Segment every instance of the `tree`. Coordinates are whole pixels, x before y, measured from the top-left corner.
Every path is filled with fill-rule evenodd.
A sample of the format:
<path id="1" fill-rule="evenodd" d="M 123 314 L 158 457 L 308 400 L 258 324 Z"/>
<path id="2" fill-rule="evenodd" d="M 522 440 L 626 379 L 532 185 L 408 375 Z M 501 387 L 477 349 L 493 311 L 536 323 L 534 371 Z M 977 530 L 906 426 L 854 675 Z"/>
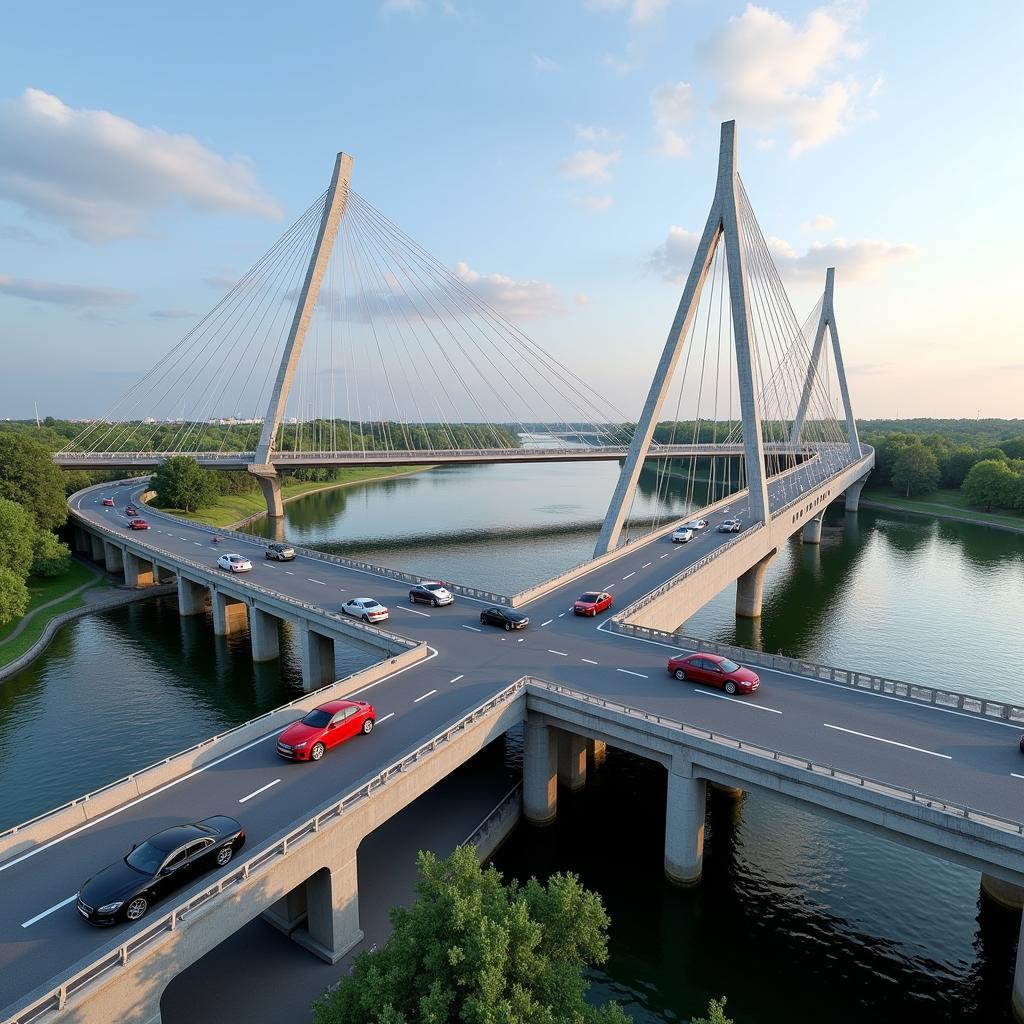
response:
<path id="1" fill-rule="evenodd" d="M 37 531 L 33 541 L 33 558 L 30 571 L 33 576 L 53 577 L 62 575 L 69 570 L 71 560 L 71 553 L 69 547 L 58 539 L 56 535 L 48 531 Z"/>
<path id="2" fill-rule="evenodd" d="M 629 1019 L 616 1003 L 595 1007 L 586 1003 L 585 967 L 606 962 L 608 918 L 599 896 L 585 889 L 574 874 L 555 874 L 543 885 L 533 878 L 524 886 L 504 883 L 495 868 L 481 869 L 474 848 L 461 847 L 443 861 L 428 852 L 418 853 L 418 899 L 412 907 L 391 910 L 393 933 L 383 949 L 360 953 L 351 975 L 314 1006 L 314 1024 L 565 1024 L 628 1024 Z"/>
<path id="3" fill-rule="evenodd" d="M 0 624 L 6 623 L 25 614 L 29 601 L 29 594 L 24 579 L 9 568 L 0 566 Z"/>
<path id="4" fill-rule="evenodd" d="M 1015 474 L 1006 461 L 992 459 L 979 462 L 970 470 L 962 486 L 962 492 L 969 504 L 984 506 L 986 511 L 991 511 L 992 507 L 1013 508 L 1018 497 L 1020 474 Z"/>
<path id="5" fill-rule="evenodd" d="M 706 1017 L 697 1018 L 691 1021 L 691 1024 L 733 1024 L 733 1020 L 725 1015 L 726 996 L 719 1000 L 713 1000 L 710 1001 Z"/>
<path id="6" fill-rule="evenodd" d="M 0 497 L 17 502 L 28 510 L 39 529 L 54 530 L 66 521 L 67 511 L 62 471 L 53 463 L 50 452 L 46 447 L 26 436 L 14 433 L 0 433 Z"/>
<path id="7" fill-rule="evenodd" d="M 904 448 L 897 456 L 893 465 L 891 480 L 893 487 L 904 492 L 907 497 L 928 493 L 937 487 L 939 479 L 938 461 L 932 451 L 919 441 Z"/>
<path id="8" fill-rule="evenodd" d="M 37 532 L 36 526 L 32 516 L 24 507 L 12 500 L 0 498 L 0 566 L 9 570 L 23 582 L 31 569 L 33 558 L 33 545 Z"/>
<path id="9" fill-rule="evenodd" d="M 156 494 L 156 504 L 161 507 L 181 509 L 187 512 L 193 512 L 214 502 L 220 493 L 218 484 L 211 472 L 201 468 L 193 458 L 186 456 L 168 458 L 152 475 L 152 486 Z"/>

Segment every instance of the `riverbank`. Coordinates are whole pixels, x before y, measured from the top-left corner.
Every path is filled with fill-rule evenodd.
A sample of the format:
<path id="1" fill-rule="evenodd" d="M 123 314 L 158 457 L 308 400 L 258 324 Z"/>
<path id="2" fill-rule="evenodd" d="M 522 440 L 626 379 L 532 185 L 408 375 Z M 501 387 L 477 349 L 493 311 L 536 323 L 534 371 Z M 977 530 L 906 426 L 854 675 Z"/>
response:
<path id="1" fill-rule="evenodd" d="M 266 516 L 266 507 L 261 492 L 234 495 L 223 495 L 214 504 L 196 512 L 188 512 L 178 509 L 168 508 L 160 510 L 179 517 L 215 527 L 226 528 L 236 528 Z M 339 470 L 340 477 L 332 481 L 291 481 L 286 477 L 282 485 L 282 498 L 285 503 L 319 492 L 411 475 L 433 468 L 433 466 L 398 466 L 394 467 L 360 467 Z"/>
<path id="2" fill-rule="evenodd" d="M 936 491 L 923 498 L 908 498 L 897 494 L 887 487 L 864 491 L 861 498 L 861 506 L 885 510 L 906 512 L 975 525 L 989 526 L 1024 535 L 1024 515 L 1012 513 L 989 513 L 978 510 L 967 504 L 961 491 L 957 489 L 948 489 Z"/>

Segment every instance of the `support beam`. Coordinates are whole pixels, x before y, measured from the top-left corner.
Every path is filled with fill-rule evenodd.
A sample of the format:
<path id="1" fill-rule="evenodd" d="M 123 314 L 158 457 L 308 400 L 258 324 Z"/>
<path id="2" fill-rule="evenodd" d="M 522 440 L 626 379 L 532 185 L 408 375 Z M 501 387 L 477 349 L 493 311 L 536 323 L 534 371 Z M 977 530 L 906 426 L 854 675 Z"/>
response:
<path id="1" fill-rule="evenodd" d="M 105 567 L 107 572 L 112 574 L 123 572 L 124 566 L 122 549 L 118 546 L 108 541 L 103 540 Z"/>
<path id="2" fill-rule="evenodd" d="M 523 772 L 523 814 L 528 823 L 538 826 L 550 825 L 557 816 L 557 785 L 558 781 L 557 762 L 558 747 L 556 730 L 528 717 L 524 726 Z"/>
<path id="3" fill-rule="evenodd" d="M 280 654 L 279 643 L 279 618 L 253 605 L 249 612 L 249 625 L 253 662 L 260 662 L 272 661 L 278 658 Z"/>
<path id="4" fill-rule="evenodd" d="M 289 936 L 307 920 L 307 887 L 305 881 L 275 903 L 266 911 L 260 915 L 262 919 L 284 934 Z"/>
<path id="5" fill-rule="evenodd" d="M 89 533 L 77 525 L 73 527 L 73 536 L 74 550 L 78 553 L 88 556 L 91 552 L 91 546 Z"/>
<path id="6" fill-rule="evenodd" d="M 753 341 L 749 327 L 749 303 L 746 284 L 745 255 L 740 237 L 736 182 L 736 130 L 734 121 L 722 123 L 717 183 L 714 199 L 669 334 L 595 548 L 595 558 L 616 548 L 672 377 L 698 307 L 700 296 L 719 241 L 725 243 L 736 357 L 745 462 L 752 522 L 766 522 L 768 506 L 759 398 L 753 375 Z"/>
<path id="7" fill-rule="evenodd" d="M 307 692 L 321 688 L 335 680 L 335 655 L 333 639 L 317 632 L 304 623 L 299 623 L 299 643 L 301 656 L 303 689 Z"/>
<path id="8" fill-rule="evenodd" d="M 587 742 L 584 738 L 563 730 L 559 730 L 558 741 L 558 757 L 557 772 L 559 784 L 565 787 L 571 792 L 576 792 L 585 788 L 587 768 Z"/>
<path id="9" fill-rule="evenodd" d="M 123 556 L 125 584 L 130 587 L 138 588 L 152 586 L 153 580 L 152 563 L 144 559 L 125 549 Z"/>
<path id="10" fill-rule="evenodd" d="M 229 596 L 220 591 L 214 590 L 211 594 L 211 603 L 213 615 L 214 631 L 216 635 L 226 636 L 245 629 L 247 621 L 247 607 L 245 603 Z"/>
<path id="11" fill-rule="evenodd" d="M 802 535 L 803 542 L 807 544 L 820 544 L 824 511 L 814 516 L 804 524 Z"/>
<path id="12" fill-rule="evenodd" d="M 666 877 L 672 882 L 681 886 L 695 886 L 701 881 L 706 805 L 706 780 L 681 775 L 669 769 L 667 791 L 664 866 Z"/>
<path id="13" fill-rule="evenodd" d="M 848 487 L 845 492 L 845 512 L 857 512 L 859 509 L 859 503 L 862 491 L 869 477 L 865 476 Z"/>
<path id="14" fill-rule="evenodd" d="M 750 618 L 759 618 L 762 613 L 763 585 L 767 569 L 776 554 L 775 549 L 737 578 L 736 605 L 736 616 Z"/>
<path id="15" fill-rule="evenodd" d="M 177 580 L 177 595 L 179 616 L 191 616 L 205 614 L 208 589 L 203 585 L 188 579 L 179 574 Z"/>
<path id="16" fill-rule="evenodd" d="M 349 856 L 342 864 L 320 870 L 306 881 L 306 928 L 299 927 L 291 933 L 292 939 L 328 963 L 335 964 L 363 939 L 359 918 L 357 857 L 354 849 L 349 851 Z"/>

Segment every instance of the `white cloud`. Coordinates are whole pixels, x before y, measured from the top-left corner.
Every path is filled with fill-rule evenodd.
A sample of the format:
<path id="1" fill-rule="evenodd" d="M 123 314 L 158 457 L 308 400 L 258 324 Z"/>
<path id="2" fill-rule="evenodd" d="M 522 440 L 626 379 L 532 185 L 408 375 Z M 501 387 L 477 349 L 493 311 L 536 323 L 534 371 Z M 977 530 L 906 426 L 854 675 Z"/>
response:
<path id="1" fill-rule="evenodd" d="M 678 130 L 689 123 L 694 114 L 694 99 L 692 86 L 684 82 L 662 83 L 651 92 L 650 101 L 655 127 L 661 138 L 661 151 L 667 156 L 684 156 L 688 154 L 690 140 L 681 135 Z"/>
<path id="2" fill-rule="evenodd" d="M 517 281 L 510 277 L 500 274 L 482 274 L 472 269 L 464 262 L 459 262 L 455 269 L 456 276 L 483 299 L 489 305 L 510 320 L 518 322 L 561 314 L 564 310 L 561 300 L 553 286 L 548 282 L 536 280 Z"/>
<path id="3" fill-rule="evenodd" d="M 575 303 L 582 306 L 591 305 L 594 301 L 591 296 L 584 292 L 579 292 L 574 297 Z"/>
<path id="4" fill-rule="evenodd" d="M 722 119 L 736 118 L 765 131 L 781 129 L 790 135 L 792 155 L 819 146 L 844 131 L 852 115 L 855 98 L 860 91 L 860 82 L 852 76 L 839 77 L 839 69 L 844 63 L 862 56 L 863 48 L 852 36 L 852 26 L 861 9 L 856 5 L 821 7 L 809 13 L 802 27 L 765 8 L 749 3 L 741 16 L 731 18 L 700 52 L 702 65 L 718 79 L 719 93 L 711 109 Z"/>
<path id="5" fill-rule="evenodd" d="M 843 284 L 862 282 L 879 276 L 892 265 L 916 257 L 918 251 L 910 245 L 879 240 L 857 240 L 837 239 L 828 243 L 814 243 L 803 253 L 798 253 L 787 241 L 769 236 L 765 239 L 776 267 L 783 280 L 791 283 L 820 282 L 823 286 L 826 267 L 836 266 L 838 280 Z M 646 267 L 674 285 L 685 281 L 700 239 L 698 234 L 673 225 L 665 241 L 650 254 Z"/>
<path id="6" fill-rule="evenodd" d="M 137 295 L 129 291 L 109 288 L 84 286 L 34 279 L 22 279 L 0 274 L 0 294 L 56 305 L 85 308 L 100 307 L 116 307 L 129 305 L 137 301 Z"/>
<path id="7" fill-rule="evenodd" d="M 616 151 L 606 153 L 593 150 L 580 150 L 560 163 L 560 172 L 566 177 L 576 179 L 587 179 L 599 182 L 606 182 L 612 179 L 608 168 L 620 159 L 621 153 Z"/>
<path id="8" fill-rule="evenodd" d="M 205 148 L 191 136 L 172 134 L 156 128 L 143 128 L 129 120 L 105 111 L 70 108 L 56 97 L 36 89 L 27 89 L 19 99 L 0 101 L 0 198 L 15 202 L 30 213 L 58 221 L 79 238 L 93 242 L 140 234 L 147 220 L 160 209 L 179 202 L 202 211 L 274 217 L 280 216 L 279 208 L 259 187 L 249 165 L 240 159 L 226 159 Z"/>
<path id="9" fill-rule="evenodd" d="M 233 276 L 229 267 L 209 275 L 202 278 L 203 283 L 216 290 L 223 291 L 230 291 L 239 283 L 240 279 L 238 276 Z"/>
<path id="10" fill-rule="evenodd" d="M 835 221 L 833 217 L 825 214 L 818 214 L 813 220 L 805 222 L 801 224 L 801 231 L 808 232 L 814 232 L 828 230 L 835 226 Z"/>
<path id="11" fill-rule="evenodd" d="M 535 70 L 544 73 L 556 73 L 562 70 L 561 65 L 552 59 L 547 57 L 534 54 L 534 61 Z"/>
<path id="12" fill-rule="evenodd" d="M 615 132 L 605 127 L 590 125 L 576 124 L 575 129 L 575 136 L 578 141 L 594 144 L 613 144 L 621 141 L 623 137 L 621 133 Z"/>
<path id="13" fill-rule="evenodd" d="M 572 201 L 576 205 L 591 212 L 605 212 L 613 205 L 613 197 L 610 195 L 594 195 L 592 196 L 585 196 L 573 197 Z"/>

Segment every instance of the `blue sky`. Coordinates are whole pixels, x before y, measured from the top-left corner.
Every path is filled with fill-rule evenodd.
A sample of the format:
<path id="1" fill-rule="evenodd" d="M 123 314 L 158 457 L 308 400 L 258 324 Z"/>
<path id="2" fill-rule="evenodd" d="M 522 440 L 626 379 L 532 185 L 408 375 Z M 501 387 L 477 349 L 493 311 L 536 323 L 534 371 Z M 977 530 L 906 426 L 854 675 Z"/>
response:
<path id="1" fill-rule="evenodd" d="M 500 306 L 500 275 L 516 281 L 512 313 L 530 335 L 635 416 L 675 309 L 693 232 L 701 231 L 713 190 L 719 121 L 738 118 L 741 173 L 801 320 L 817 298 L 827 262 L 838 266 L 836 303 L 856 411 L 863 416 L 1024 416 L 1024 320 L 1019 303 L 1022 156 L 1019 48 L 1024 18 L 1020 3 L 982 2 L 940 15 L 926 2 L 755 5 L 692 0 L 602 0 L 518 4 L 395 0 L 360 4 L 238 4 L 17 6 L 6 12 L 0 78 L 0 336 L 7 371 L 0 377 L 0 416 L 27 417 L 35 399 L 44 415 L 98 415 L 221 297 L 207 281 L 235 277 L 260 256 L 325 187 L 338 148 L 356 155 L 353 187 L 452 269 L 464 262 Z"/>

